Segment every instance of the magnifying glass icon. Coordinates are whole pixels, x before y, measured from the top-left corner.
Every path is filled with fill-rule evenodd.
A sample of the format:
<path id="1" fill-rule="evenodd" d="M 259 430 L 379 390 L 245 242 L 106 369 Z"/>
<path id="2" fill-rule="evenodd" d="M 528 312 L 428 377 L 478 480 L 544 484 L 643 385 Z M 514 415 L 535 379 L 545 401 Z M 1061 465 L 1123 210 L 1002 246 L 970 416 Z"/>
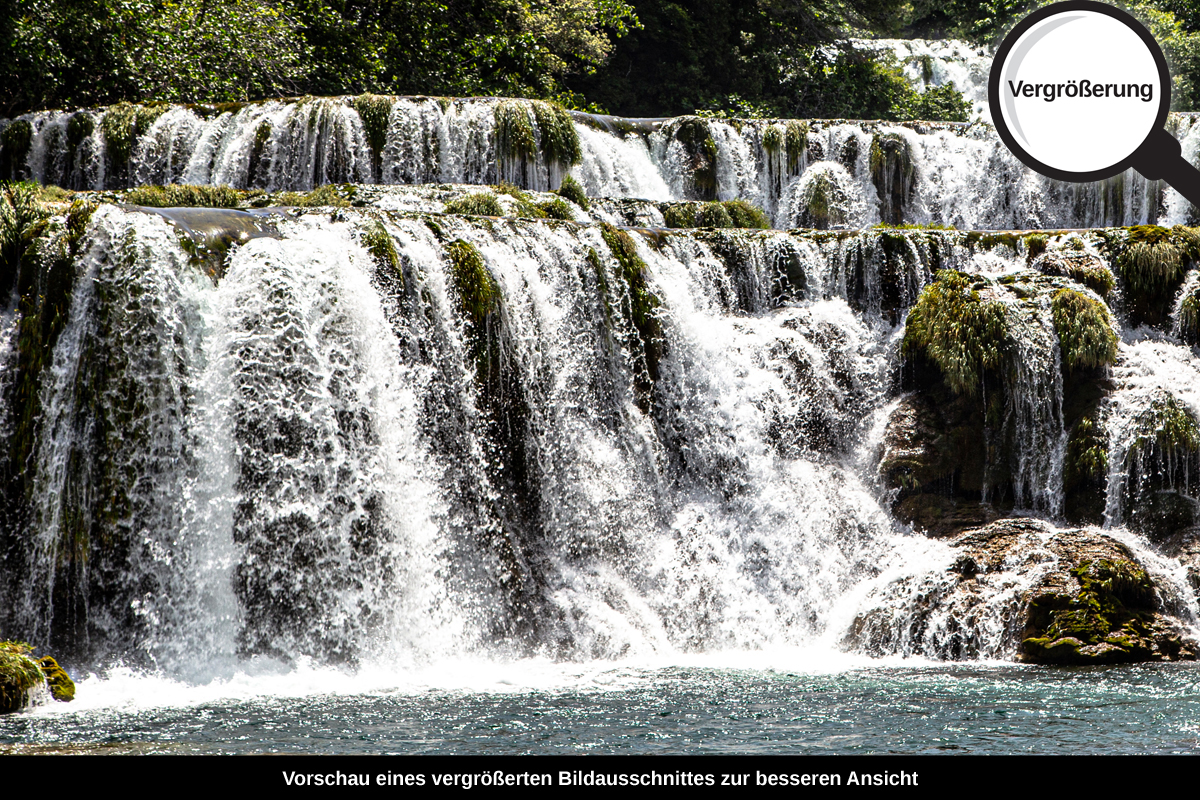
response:
<path id="1" fill-rule="evenodd" d="M 1180 143 L 1163 128 L 1170 106 L 1171 80 L 1164 55 L 1148 30 L 1126 11 L 1091 0 L 1067 0 L 1038 9 L 1020 22 L 1004 39 L 995 56 L 989 79 L 989 101 L 993 122 L 1002 140 L 1025 165 L 1044 175 L 1061 181 L 1090 182 L 1112 177 L 1131 167 L 1150 180 L 1164 180 L 1200 208 L 1200 172 L 1182 157 Z"/>

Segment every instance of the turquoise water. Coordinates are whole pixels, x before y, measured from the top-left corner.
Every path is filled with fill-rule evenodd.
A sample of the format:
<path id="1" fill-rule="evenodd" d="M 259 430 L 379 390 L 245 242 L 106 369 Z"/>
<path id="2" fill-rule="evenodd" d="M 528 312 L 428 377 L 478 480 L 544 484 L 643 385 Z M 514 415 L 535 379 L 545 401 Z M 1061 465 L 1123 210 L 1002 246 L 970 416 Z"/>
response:
<path id="1" fill-rule="evenodd" d="M 821 671 L 761 670 L 724 666 L 653 666 L 528 664 L 472 666 L 455 675 L 442 668 L 389 688 L 385 669 L 353 674 L 299 669 L 273 676 L 237 677 L 197 687 L 121 671 L 80 681 L 80 699 L 74 705 L 52 704 L 0 720 L 0 752 L 396 754 L 938 754 L 1132 754 L 1200 752 L 1200 669 L 1190 664 L 1071 669 L 1055 669 L 1007 664 L 949 665 L 890 663 Z M 444 686 L 420 685 L 434 675 Z"/>

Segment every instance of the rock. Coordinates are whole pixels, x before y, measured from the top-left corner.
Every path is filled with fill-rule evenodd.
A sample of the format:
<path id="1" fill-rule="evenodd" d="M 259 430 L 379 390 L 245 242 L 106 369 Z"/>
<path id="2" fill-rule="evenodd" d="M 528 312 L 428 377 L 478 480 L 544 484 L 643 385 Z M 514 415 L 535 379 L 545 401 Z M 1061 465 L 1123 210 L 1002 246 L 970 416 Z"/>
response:
<path id="1" fill-rule="evenodd" d="M 962 533 L 949 544 L 958 552 L 945 573 L 905 577 L 880 591 L 875 607 L 861 614 L 852 625 L 845 644 L 877 655 L 900 654 L 953 659 L 1011 656 L 1014 649 L 1019 660 L 1031 663 L 1075 665 L 1185 660 L 1195 659 L 1200 645 L 1184 637 L 1180 624 L 1163 609 L 1162 593 L 1128 547 L 1096 529 L 1061 530 L 1034 519 L 1005 519 Z M 984 650 L 999 628 L 1002 632 L 999 650 Z M 1186 544 L 1200 554 L 1200 540 Z"/>
<path id="2" fill-rule="evenodd" d="M 6 641 L 0 643 L 0 714 L 18 711 L 29 705 L 31 692 L 46 680 L 36 660 L 29 656 L 32 648 L 25 643 Z"/>
<path id="3" fill-rule="evenodd" d="M 61 702 L 69 702 L 75 698 L 75 684 L 69 676 L 58 664 L 55 659 L 49 656 L 45 656 L 38 661 L 39 666 L 44 675 L 47 686 L 54 699 Z"/>

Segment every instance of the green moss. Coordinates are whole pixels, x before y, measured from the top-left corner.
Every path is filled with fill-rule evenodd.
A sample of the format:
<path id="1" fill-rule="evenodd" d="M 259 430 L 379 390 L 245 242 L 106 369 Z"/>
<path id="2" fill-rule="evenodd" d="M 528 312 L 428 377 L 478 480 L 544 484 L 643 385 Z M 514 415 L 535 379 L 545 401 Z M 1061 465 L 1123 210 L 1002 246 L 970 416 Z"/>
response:
<path id="1" fill-rule="evenodd" d="M 720 203 L 704 203 L 699 207 L 696 217 L 697 226 L 709 228 L 734 228 L 733 220 L 724 206 Z"/>
<path id="2" fill-rule="evenodd" d="M 662 355 L 663 342 L 661 325 L 658 315 L 660 302 L 650 289 L 646 278 L 647 266 L 637 253 L 636 245 L 628 233 L 604 222 L 601 226 L 602 237 L 620 267 L 620 275 L 628 287 L 628 302 L 623 307 L 637 334 L 638 341 L 632 344 L 635 355 L 635 392 L 639 406 L 645 412 L 649 411 L 653 388 L 658 379 L 658 368 Z"/>
<path id="3" fill-rule="evenodd" d="M 939 367 L 947 384 L 955 393 L 974 396 L 978 393 L 985 371 L 997 368 L 1000 364 L 1007 346 L 1008 334 L 1004 306 L 999 301 L 983 301 L 966 274 L 944 270 L 938 273 L 934 282 L 925 288 L 908 315 L 902 349 L 907 357 L 922 352 Z"/>
<path id="4" fill-rule="evenodd" d="M 457 239 L 445 245 L 445 251 L 451 267 L 451 274 L 458 298 L 460 309 L 477 335 L 482 335 L 488 316 L 499 311 L 501 299 L 499 287 L 488 271 L 481 254 L 475 246 L 461 239 Z"/>
<path id="5" fill-rule="evenodd" d="M 710 131 L 708 122 L 702 118 L 691 116 L 676 119 L 669 123 L 665 132 L 672 136 L 682 145 L 687 161 L 686 167 L 690 176 L 693 193 L 697 199 L 711 200 L 716 198 L 718 149 Z"/>
<path id="6" fill-rule="evenodd" d="M 1179 334 L 1184 341 L 1193 345 L 1200 343 L 1200 285 L 1181 301 L 1178 320 Z"/>
<path id="7" fill-rule="evenodd" d="M 72 151 L 85 139 L 91 136 L 95 128 L 95 120 L 89 112 L 81 111 L 72 115 L 67 124 L 67 142 Z"/>
<path id="8" fill-rule="evenodd" d="M 7 292 L 12 286 L 27 254 L 33 245 L 34 241 L 43 231 L 50 211 L 38 201 L 38 185 L 29 182 L 0 184 L 0 292 Z"/>
<path id="9" fill-rule="evenodd" d="M 250 181 L 254 182 L 258 174 L 264 152 L 273 132 L 272 123 L 264 118 L 257 126 L 248 166 L 248 176 Z"/>
<path id="10" fill-rule="evenodd" d="M 10 713 L 20 710 L 28 704 L 30 691 L 45 681 L 45 676 L 36 660 L 30 657 L 32 646 L 22 642 L 5 641 L 0 643 L 0 713 Z"/>
<path id="11" fill-rule="evenodd" d="M 17 178 L 25 170 L 28 152 L 31 146 L 33 132 L 31 123 L 26 120 L 16 120 L 9 124 L 0 134 L 0 178 Z"/>
<path id="12" fill-rule="evenodd" d="M 1116 360 L 1118 338 L 1113 329 L 1111 317 L 1107 308 L 1103 303 L 1092 299 L 1072 289 L 1062 288 L 1055 292 L 1051 300 L 1052 316 L 1063 354 L 1063 360 L 1070 372 L 1080 368 L 1092 368 L 1109 365 Z"/>
<path id="13" fill-rule="evenodd" d="M 1025 241 L 1027 253 L 1027 262 L 1031 262 L 1047 250 L 1048 242 L 1048 238 L 1046 234 L 1040 233 L 1036 233 L 1025 236 Z"/>
<path id="14" fill-rule="evenodd" d="M 125 202 L 134 205 L 163 208 L 178 207 L 237 208 L 242 198 L 242 193 L 228 186 L 184 185 L 170 185 L 168 186 L 145 186 L 129 190 L 124 197 Z"/>
<path id="15" fill-rule="evenodd" d="M 764 150 L 772 155 L 784 153 L 787 173 L 793 175 L 798 174 L 807 145 L 808 135 L 808 125 L 806 121 L 789 120 L 784 123 L 775 123 L 768 126 L 763 132 L 762 145 Z"/>
<path id="16" fill-rule="evenodd" d="M 1141 454 L 1157 454 L 1171 458 L 1175 456 L 1190 456 L 1200 450 L 1200 426 L 1194 416 L 1172 396 L 1164 395 L 1153 400 L 1148 408 L 1137 417 L 1134 424 L 1138 433 L 1129 449 L 1127 458 L 1134 458 Z"/>
<path id="17" fill-rule="evenodd" d="M 362 242 L 380 271 L 394 276 L 399 279 L 399 285 L 402 289 L 404 281 L 402 263 L 391 236 L 380 222 L 376 221 L 362 233 Z"/>
<path id="18" fill-rule="evenodd" d="M 881 200 L 881 216 L 885 222 L 898 223 L 902 221 L 904 210 L 916 188 L 916 169 L 909 142 L 903 135 L 895 132 L 875 133 L 872 139 L 869 154 L 869 163 L 872 180 Z"/>
<path id="19" fill-rule="evenodd" d="M 723 202 L 722 204 L 731 219 L 733 227 L 740 228 L 767 229 L 771 228 L 770 220 L 762 210 L 745 200 L 738 199 Z"/>
<path id="20" fill-rule="evenodd" d="M 1182 279 L 1186 247 L 1173 236 L 1170 229 L 1154 226 L 1139 226 L 1129 229 L 1127 242 L 1117 258 L 1117 271 L 1133 292 L 1144 295 L 1159 296 L 1170 291 Z"/>
<path id="21" fill-rule="evenodd" d="M 46 656 L 39 659 L 38 664 L 45 678 L 49 690 L 54 699 L 61 702 L 69 702 L 73 700 L 75 695 L 75 684 L 69 676 L 51 656 Z"/>
<path id="22" fill-rule="evenodd" d="M 494 111 L 497 151 L 501 158 L 530 161 L 537 153 L 537 140 L 532 120 L 525 101 L 517 100 L 505 100 L 497 104 Z"/>
<path id="23" fill-rule="evenodd" d="M 590 209 L 590 202 L 582 186 L 571 176 L 567 175 L 563 179 L 557 192 L 558 194 L 586 211 Z"/>
<path id="24" fill-rule="evenodd" d="M 293 207 L 326 207 L 345 208 L 355 204 L 357 197 L 357 186 L 350 184 L 327 184 L 307 192 L 295 192 L 291 191 L 260 195 L 254 198 L 252 204 L 256 207 L 274 206 Z"/>
<path id="25" fill-rule="evenodd" d="M 544 101 L 529 101 L 535 118 L 540 135 L 539 143 L 543 159 L 547 166 L 557 166 L 563 170 L 580 163 L 582 159 L 582 151 L 577 132 L 574 127 L 573 118 L 569 112 L 557 104 Z"/>
<path id="26" fill-rule="evenodd" d="M 114 165 L 121 169 L 128 164 L 138 137 L 146 132 L 152 124 L 167 108 L 166 104 L 138 105 L 122 102 L 108 108 L 101 122 L 108 153 Z"/>
<path id="27" fill-rule="evenodd" d="M 504 216 L 504 210 L 495 194 L 491 192 L 481 192 L 470 194 L 447 203 L 444 209 L 444 213 L 451 214 L 493 216 Z"/>
<path id="28" fill-rule="evenodd" d="M 575 218 L 570 206 L 566 201 L 558 198 L 553 198 L 548 200 L 537 203 L 536 206 L 541 213 L 547 218 L 568 221 L 574 221 Z"/>
<path id="29" fill-rule="evenodd" d="M 801 199 L 803 210 L 801 217 L 802 224 L 817 229 L 827 229 L 833 226 L 844 225 L 847 221 L 843 206 L 844 196 L 827 169 L 814 174 L 805 186 Z M 810 169 L 810 173 L 816 172 Z"/>
<path id="30" fill-rule="evenodd" d="M 1048 594 L 1037 597 L 1031 602 L 1028 633 L 1035 634 L 1022 641 L 1021 653 L 1024 660 L 1042 663 L 1117 663 L 1167 657 L 1157 646 L 1151 625 L 1155 600 L 1155 590 L 1145 570 L 1133 562 L 1122 559 L 1096 559 L 1082 561 L 1069 572 L 1078 580 L 1081 589 L 1074 595 Z"/>
<path id="31" fill-rule="evenodd" d="M 1107 440 L 1100 427 L 1092 417 L 1086 416 L 1081 418 L 1069 436 L 1067 456 L 1064 465 L 1064 481 L 1068 486 L 1087 481 L 1102 482 L 1108 473 L 1108 461 Z"/>
<path id="32" fill-rule="evenodd" d="M 353 104 L 361 119 L 368 145 L 371 149 L 374 158 L 378 163 L 387 140 L 388 126 L 393 103 L 393 97 L 366 93 L 355 97 Z"/>
<path id="33" fill-rule="evenodd" d="M 696 216 L 697 205 L 688 203 L 680 203 L 669 206 L 663 211 L 664 223 L 667 227 L 675 229 L 692 228 L 697 227 Z"/>

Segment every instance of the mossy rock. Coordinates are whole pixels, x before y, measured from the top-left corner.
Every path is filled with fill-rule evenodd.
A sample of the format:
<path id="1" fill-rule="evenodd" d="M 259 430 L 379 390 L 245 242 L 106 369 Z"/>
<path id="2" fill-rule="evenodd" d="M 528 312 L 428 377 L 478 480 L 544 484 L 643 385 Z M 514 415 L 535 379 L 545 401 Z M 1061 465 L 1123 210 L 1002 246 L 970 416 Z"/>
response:
<path id="1" fill-rule="evenodd" d="M 528 164 L 534 162 L 540 151 L 544 165 L 565 171 L 582 160 L 582 150 L 571 114 L 558 104 L 537 100 L 504 100 L 496 105 L 494 112 L 496 149 L 501 159 Z"/>
<path id="2" fill-rule="evenodd" d="M 682 147 L 686 160 L 685 168 L 689 177 L 688 193 L 695 199 L 704 200 L 715 200 L 717 195 L 717 169 L 718 149 L 710 131 L 708 121 L 699 117 L 687 116 L 671 121 L 666 132 L 678 141 Z"/>
<path id="3" fill-rule="evenodd" d="M 375 176 L 380 174 L 382 152 L 386 144 L 388 128 L 394 97 L 365 93 L 354 98 L 353 104 L 362 122 L 366 139 L 372 153 Z"/>
<path id="4" fill-rule="evenodd" d="M 51 656 L 45 656 L 37 661 L 45 678 L 47 686 L 53 698 L 61 702 L 71 702 L 75 696 L 75 683 Z"/>
<path id="5" fill-rule="evenodd" d="M 26 120 L 14 120 L 0 132 L 0 179 L 11 180 L 18 180 L 28 177 L 27 158 L 32 141 L 33 132 L 31 123 Z"/>
<path id="6" fill-rule="evenodd" d="M 495 194 L 491 192 L 480 192 L 469 194 L 463 197 L 447 202 L 443 213 L 463 215 L 504 216 L 504 210 Z"/>
<path id="7" fill-rule="evenodd" d="M 1169 394 L 1163 393 L 1153 399 L 1149 406 L 1133 420 L 1136 436 L 1127 451 L 1123 468 L 1125 473 L 1125 521 L 1130 527 L 1155 541 L 1166 539 L 1179 531 L 1200 524 L 1200 509 L 1197 498 L 1200 488 L 1200 426 L 1191 411 Z"/>
<path id="8" fill-rule="evenodd" d="M 808 144 L 808 122 L 797 120 L 789 120 L 783 123 L 772 123 L 764 129 L 761 140 L 764 151 L 771 155 L 782 155 L 786 174 L 794 176 L 799 174 Z"/>
<path id="9" fill-rule="evenodd" d="M 213 208 L 237 208 L 242 202 L 246 194 L 229 186 L 187 185 L 170 185 L 166 186 L 144 186 L 129 190 L 124 195 L 124 201 L 132 205 L 161 208 L 182 207 Z"/>
<path id="10" fill-rule="evenodd" d="M 1107 306 L 1072 289 L 1063 288 L 1056 291 L 1051 298 L 1052 319 L 1060 342 L 1064 364 L 1069 372 L 1107 366 L 1116 361 L 1118 338 L 1113 328 L 1113 322 Z"/>
<path id="11" fill-rule="evenodd" d="M 915 192 L 917 175 L 915 163 L 908 140 L 902 134 L 895 132 L 876 133 L 872 139 L 869 156 L 869 162 L 872 181 L 879 195 L 881 219 L 886 223 L 899 224 L 903 221 L 905 209 Z"/>
<path id="12" fill-rule="evenodd" d="M 1195 658 L 1194 650 L 1185 644 L 1177 632 L 1164 625 L 1158 614 L 1157 593 L 1144 568 L 1132 560 L 1123 558 L 1098 558 L 1079 561 L 1069 571 L 1078 588 L 1074 591 L 1049 591 L 1033 595 L 1029 600 L 1027 620 L 1019 652 L 1022 660 L 1034 663 L 1081 665 L 1123 663 Z"/>
<path id="13" fill-rule="evenodd" d="M 37 660 L 31 657 L 32 647 L 24 642 L 0 641 L 0 714 L 19 711 L 29 705 L 31 692 L 37 687 L 45 682 L 46 678 Z"/>
<path id="14" fill-rule="evenodd" d="M 1170 229 L 1157 226 L 1138 226 L 1127 229 L 1124 241 L 1111 243 L 1116 249 L 1116 271 L 1122 280 L 1131 324 L 1135 326 L 1143 324 L 1162 327 L 1167 323 L 1173 310 L 1173 300 L 1188 267 L 1198 259 L 1196 231 L 1180 226 Z"/>
<path id="15" fill-rule="evenodd" d="M 1081 417 L 1070 429 L 1063 468 L 1064 514 L 1068 520 L 1074 523 L 1102 524 L 1105 507 L 1108 470 L 1108 441 L 1104 431 L 1094 414 Z"/>
<path id="16" fill-rule="evenodd" d="M 659 317 L 660 300 L 650 289 L 647 279 L 648 267 L 638 254 L 635 243 L 629 233 L 604 222 L 601 226 L 602 237 L 619 266 L 618 276 L 624 284 L 626 292 L 616 293 L 604 277 L 603 265 L 595 258 L 593 265 L 601 282 L 601 289 L 609 317 L 622 316 L 632 323 L 632 336 L 626 344 L 633 356 L 634 382 L 636 401 L 643 412 L 649 412 L 652 404 L 653 389 L 659 377 L 659 365 L 665 353 L 665 342 Z"/>
<path id="17" fill-rule="evenodd" d="M 563 179 L 557 192 L 560 196 L 573 203 L 585 211 L 590 210 L 590 203 L 585 191 L 580 183 L 571 176 L 567 175 Z"/>
<path id="18" fill-rule="evenodd" d="M 944 269 L 938 272 L 934 282 L 924 290 L 907 318 L 902 350 L 907 357 L 922 353 L 939 367 L 947 384 L 956 393 L 975 397 L 979 392 L 985 372 L 999 368 L 1008 347 L 1008 331 L 1004 305 L 996 300 L 984 300 L 969 275 Z"/>

